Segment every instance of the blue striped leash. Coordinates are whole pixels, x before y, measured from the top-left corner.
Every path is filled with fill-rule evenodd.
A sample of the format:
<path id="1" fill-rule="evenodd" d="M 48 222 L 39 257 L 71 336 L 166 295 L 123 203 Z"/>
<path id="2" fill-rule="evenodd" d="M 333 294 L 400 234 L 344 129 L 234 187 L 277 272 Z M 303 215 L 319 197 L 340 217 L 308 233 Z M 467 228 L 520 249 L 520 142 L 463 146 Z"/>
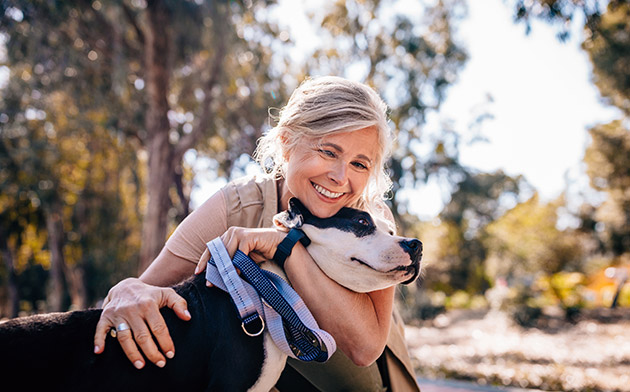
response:
<path id="1" fill-rule="evenodd" d="M 250 258 L 238 249 L 231 261 L 223 243 L 219 237 L 207 243 L 211 256 L 207 266 L 206 279 L 216 286 L 229 293 L 239 313 L 244 332 L 251 336 L 260 335 L 266 326 L 275 344 L 288 356 L 304 361 L 326 362 L 337 348 L 333 336 L 320 328 L 301 298 L 286 281 L 276 274 L 262 269 Z M 242 280 L 236 271 L 235 266 L 240 268 Z"/>

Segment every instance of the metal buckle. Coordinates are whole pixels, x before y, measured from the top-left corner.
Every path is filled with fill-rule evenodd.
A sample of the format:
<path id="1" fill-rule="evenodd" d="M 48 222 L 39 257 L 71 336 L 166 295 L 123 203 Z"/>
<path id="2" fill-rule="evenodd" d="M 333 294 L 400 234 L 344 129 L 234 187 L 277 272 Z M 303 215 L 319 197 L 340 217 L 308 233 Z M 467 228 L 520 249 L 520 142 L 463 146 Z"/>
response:
<path id="1" fill-rule="evenodd" d="M 304 332 L 305 337 L 309 340 L 312 346 L 324 352 L 327 352 L 326 348 L 320 344 L 319 340 L 312 331 L 308 330 Z"/>
<path id="2" fill-rule="evenodd" d="M 259 316 L 247 323 L 247 326 L 244 321 L 242 322 L 241 326 L 245 334 L 251 337 L 260 336 L 258 335 L 262 334 L 265 328 L 265 324 L 263 319 Z M 259 320 L 261 325 L 260 329 L 256 332 L 251 332 L 247 329 L 250 324 L 255 320 Z"/>

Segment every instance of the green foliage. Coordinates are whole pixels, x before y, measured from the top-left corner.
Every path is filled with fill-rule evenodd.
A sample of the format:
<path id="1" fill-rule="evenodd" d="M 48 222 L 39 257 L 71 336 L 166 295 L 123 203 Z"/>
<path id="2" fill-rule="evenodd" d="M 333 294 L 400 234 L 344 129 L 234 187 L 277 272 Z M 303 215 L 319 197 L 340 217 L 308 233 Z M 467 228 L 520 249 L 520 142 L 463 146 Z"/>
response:
<path id="1" fill-rule="evenodd" d="M 524 23 L 526 27 L 526 32 L 531 32 L 531 20 L 537 18 L 554 25 L 558 28 L 558 36 L 561 40 L 565 40 L 569 37 L 571 28 L 571 22 L 580 16 L 584 18 L 586 32 L 596 30 L 602 14 L 601 6 L 607 4 L 609 8 L 615 8 L 626 5 L 628 0 L 609 0 L 605 2 L 595 1 L 571 0 L 510 0 L 509 2 L 514 8 L 514 17 L 515 21 Z"/>
<path id="2" fill-rule="evenodd" d="M 66 245 L 64 251 L 65 261 L 71 270 L 90 269 L 95 275 L 85 275 L 85 279 L 99 284 L 87 284 L 90 290 L 85 299 L 89 303 L 104 296 L 108 287 L 122 277 L 130 274 L 137 258 L 139 222 L 138 197 L 142 194 L 136 170 L 137 160 L 133 146 L 122 142 L 117 133 L 105 128 L 105 113 L 79 110 L 64 92 L 58 91 L 40 99 L 36 104 L 47 114 L 40 119 L 17 115 L 14 120 L 4 128 L 1 141 L 4 152 L 0 158 L 2 197 L 1 225 L 8 234 L 8 247 L 14 257 L 16 271 L 23 274 L 26 269 L 39 265 L 46 269 L 51 268 L 43 214 L 46 207 L 55 200 L 63 200 L 62 220 Z M 10 102 L 21 102 L 8 95 L 0 107 L 5 113 L 14 110 L 25 113 L 35 110 L 22 101 L 27 107 L 12 107 Z M 41 299 L 38 295 L 32 296 L 22 290 L 23 298 L 32 300 Z"/>
<path id="3" fill-rule="evenodd" d="M 446 260 L 450 277 L 450 284 L 454 289 L 465 290 L 471 293 L 481 293 L 489 287 L 489 282 L 484 267 L 484 263 L 487 257 L 488 249 L 484 243 L 487 225 L 501 216 L 508 206 L 517 201 L 520 190 L 525 184 L 521 178 L 512 178 L 499 171 L 493 174 L 483 173 L 471 173 L 464 171 L 462 180 L 458 182 L 449 202 L 440 214 L 440 218 L 449 224 L 451 252 L 456 254 Z"/>
<path id="4" fill-rule="evenodd" d="M 460 290 L 445 299 L 445 305 L 447 309 L 484 309 L 488 307 L 487 301 L 485 299 L 482 295 L 471 295 L 464 291 Z"/>
<path id="5" fill-rule="evenodd" d="M 518 205 L 501 217 L 488 225 L 485 243 L 489 250 L 489 256 L 486 268 L 488 274 L 494 278 L 501 276 L 513 279 L 520 279 L 540 273 L 551 274 L 561 271 L 568 267 L 579 268 L 583 255 L 580 245 L 580 238 L 569 230 L 562 231 L 557 228 L 557 211 L 562 203 L 562 199 L 551 203 L 541 204 L 536 194 L 531 199 Z"/>
<path id="6" fill-rule="evenodd" d="M 583 45 L 593 64 L 594 76 L 594 81 L 603 96 L 607 98 L 611 104 L 623 110 L 627 117 L 630 113 L 630 4 L 626 2 L 612 1 L 608 6 L 607 10 L 598 20 L 588 32 Z"/>
<path id="7" fill-rule="evenodd" d="M 582 295 L 581 291 L 587 281 L 583 273 L 575 272 L 566 272 L 562 271 L 548 276 L 541 276 L 535 283 L 536 289 L 542 293 L 542 297 L 546 299 L 545 303 L 550 303 L 556 305 L 560 305 L 566 309 L 576 307 L 582 307 L 586 304 Z"/>

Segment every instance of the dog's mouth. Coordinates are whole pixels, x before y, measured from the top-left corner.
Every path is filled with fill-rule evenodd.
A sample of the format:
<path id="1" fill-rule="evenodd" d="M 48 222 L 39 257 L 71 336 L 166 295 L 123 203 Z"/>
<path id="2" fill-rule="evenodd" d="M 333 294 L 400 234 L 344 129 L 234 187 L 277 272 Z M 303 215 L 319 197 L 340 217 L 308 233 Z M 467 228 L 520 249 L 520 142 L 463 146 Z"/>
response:
<path id="1" fill-rule="evenodd" d="M 411 283 L 416 280 L 420 272 L 419 262 L 413 262 L 407 266 L 398 266 L 386 272 L 389 273 L 402 271 L 406 272 L 406 275 L 412 276 L 407 280 L 401 283 L 403 284 L 407 284 Z M 355 257 L 351 257 L 351 260 L 359 263 L 360 264 L 364 265 L 373 270 L 380 273 L 384 272 L 374 268 L 370 265 L 360 259 Z"/>
<path id="2" fill-rule="evenodd" d="M 419 264 L 413 264 L 405 268 L 407 269 L 408 273 L 411 273 L 411 277 L 407 280 L 401 283 L 406 285 L 411 283 L 414 282 L 419 275 L 420 271 Z"/>
<path id="3" fill-rule="evenodd" d="M 419 262 L 413 262 L 407 266 L 399 266 L 389 271 L 390 272 L 402 271 L 406 272 L 407 275 L 410 275 L 410 278 L 402 283 L 403 284 L 409 284 L 416 280 L 420 272 L 420 266 Z"/>
<path id="4" fill-rule="evenodd" d="M 355 257 L 351 257 L 351 260 L 359 263 L 360 264 L 367 266 L 369 268 L 378 272 L 382 272 L 380 271 L 379 271 L 374 268 L 373 267 L 362 260 Z"/>

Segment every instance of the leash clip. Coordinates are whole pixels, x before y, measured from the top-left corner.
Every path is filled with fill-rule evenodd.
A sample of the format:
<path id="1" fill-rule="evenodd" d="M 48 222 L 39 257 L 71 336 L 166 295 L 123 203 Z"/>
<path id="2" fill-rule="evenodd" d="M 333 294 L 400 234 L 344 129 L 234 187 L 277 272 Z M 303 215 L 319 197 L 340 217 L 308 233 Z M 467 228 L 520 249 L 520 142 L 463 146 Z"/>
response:
<path id="1" fill-rule="evenodd" d="M 264 319 L 257 314 L 259 313 L 255 313 L 255 317 L 248 320 L 243 320 L 241 326 L 245 334 L 251 337 L 252 337 L 258 336 L 264 332 L 265 326 Z M 256 321 L 257 320 L 258 320 L 260 324 L 260 328 L 259 330 L 254 332 L 250 332 L 249 329 L 251 324 Z"/>

